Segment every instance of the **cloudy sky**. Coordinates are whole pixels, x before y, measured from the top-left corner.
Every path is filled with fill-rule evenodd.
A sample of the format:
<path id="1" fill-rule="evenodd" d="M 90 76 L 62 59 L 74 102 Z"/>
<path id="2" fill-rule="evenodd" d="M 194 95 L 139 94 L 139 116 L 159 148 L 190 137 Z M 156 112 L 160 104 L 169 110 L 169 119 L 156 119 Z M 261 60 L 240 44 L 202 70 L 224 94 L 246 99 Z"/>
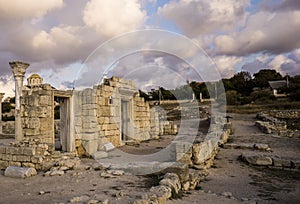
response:
<path id="1" fill-rule="evenodd" d="M 20 60 L 31 64 L 26 74 L 38 73 L 43 77 L 45 82 L 53 84 L 56 88 L 69 88 L 73 86 L 72 81 L 81 73 L 82 65 L 95 49 L 108 40 L 125 33 L 143 29 L 162 29 L 181 34 L 189 38 L 203 49 L 216 65 L 221 77 L 231 77 L 234 73 L 244 70 L 254 73 L 263 68 L 274 69 L 278 71 L 283 75 L 287 74 L 292 75 L 300 74 L 300 0 L 294 0 L 156 0 L 17 0 L 0 0 L 0 91 L 12 96 L 14 83 L 11 70 L 8 64 L 9 61 Z M 172 67 L 173 72 L 184 69 L 188 70 L 188 65 L 181 61 L 177 57 L 162 53 L 153 52 L 145 54 L 141 53 L 129 55 L 121 61 L 113 62 L 116 69 L 123 73 L 129 67 L 143 67 L 144 71 L 139 70 L 131 77 L 137 77 L 146 72 L 155 73 L 158 67 Z M 158 73 L 165 78 L 159 81 L 170 81 L 169 73 L 164 70 Z"/>

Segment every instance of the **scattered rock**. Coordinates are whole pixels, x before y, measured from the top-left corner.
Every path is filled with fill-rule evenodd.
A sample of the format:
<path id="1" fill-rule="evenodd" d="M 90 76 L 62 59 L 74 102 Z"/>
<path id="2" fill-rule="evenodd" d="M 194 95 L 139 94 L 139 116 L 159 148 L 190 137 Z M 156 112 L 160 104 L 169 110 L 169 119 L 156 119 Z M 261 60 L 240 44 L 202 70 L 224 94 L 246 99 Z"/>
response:
<path id="1" fill-rule="evenodd" d="M 64 175 L 65 172 L 60 170 L 54 170 L 56 171 L 52 171 L 48 174 L 51 176 L 59 176 Z M 46 173 L 47 173 L 47 172 L 46 171 Z"/>
<path id="2" fill-rule="evenodd" d="M 91 198 L 89 196 L 85 195 L 81 196 L 74 197 L 71 199 L 70 200 L 71 203 L 81 203 L 86 202 Z"/>
<path id="3" fill-rule="evenodd" d="M 108 178 L 116 178 L 117 176 L 111 174 L 106 172 L 102 172 L 100 175 L 101 177 Z"/>
<path id="4" fill-rule="evenodd" d="M 6 177 L 21 178 L 26 178 L 37 175 L 37 173 L 36 169 L 32 168 L 20 167 L 12 166 L 8 166 L 10 167 L 7 167 L 4 173 L 4 174 Z"/>
<path id="5" fill-rule="evenodd" d="M 110 164 L 106 163 L 94 163 L 92 166 L 93 169 L 97 171 L 100 170 L 105 170 L 110 168 Z"/>
<path id="6" fill-rule="evenodd" d="M 228 198 L 232 198 L 233 196 L 231 192 L 223 192 L 221 195 Z"/>
<path id="7" fill-rule="evenodd" d="M 126 196 L 126 193 L 125 192 L 121 190 L 122 191 L 117 192 L 115 196 L 118 198 Z"/>
<path id="8" fill-rule="evenodd" d="M 254 144 L 254 148 L 258 150 L 260 150 L 269 151 L 270 149 L 268 144 L 257 143 L 259 144 Z"/>
<path id="9" fill-rule="evenodd" d="M 119 176 L 124 175 L 124 171 L 120 170 L 108 170 L 107 173 L 117 176 Z"/>
<path id="10" fill-rule="evenodd" d="M 92 199 L 93 200 L 90 200 L 86 203 L 89 204 L 98 204 L 100 201 Z"/>

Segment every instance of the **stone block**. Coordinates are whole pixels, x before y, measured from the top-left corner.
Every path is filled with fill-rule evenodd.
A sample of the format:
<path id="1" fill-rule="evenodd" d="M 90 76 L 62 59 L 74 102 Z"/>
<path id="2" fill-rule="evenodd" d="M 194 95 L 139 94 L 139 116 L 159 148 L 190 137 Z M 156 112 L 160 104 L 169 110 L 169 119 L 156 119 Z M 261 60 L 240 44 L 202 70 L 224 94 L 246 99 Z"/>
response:
<path id="1" fill-rule="evenodd" d="M 197 165 L 204 163 L 208 158 L 209 160 L 213 152 L 216 147 L 212 142 L 212 140 L 208 140 L 203 142 L 202 143 L 193 145 L 192 152 L 193 152 L 193 156 L 194 158 L 193 163 Z"/>
<path id="2" fill-rule="evenodd" d="M 181 183 L 179 178 L 177 174 L 173 173 L 166 173 L 164 177 L 159 183 L 161 185 L 167 186 L 172 189 L 172 195 L 174 196 L 178 194 L 181 189 Z"/>
<path id="3" fill-rule="evenodd" d="M 9 162 L 7 161 L 0 160 L 0 170 L 6 169 L 9 165 Z"/>
<path id="4" fill-rule="evenodd" d="M 37 163 L 42 163 L 43 161 L 43 157 L 41 156 L 34 156 L 32 157 L 31 158 L 31 162 L 36 164 Z"/>
<path id="5" fill-rule="evenodd" d="M 108 153 L 104 151 L 98 151 L 96 152 L 91 155 L 93 159 L 97 160 L 101 159 L 106 158 L 108 157 Z"/>
<path id="6" fill-rule="evenodd" d="M 21 155 L 17 155 L 16 161 L 25 162 L 30 162 L 31 160 L 30 156 Z"/>
<path id="7" fill-rule="evenodd" d="M 36 152 L 35 149 L 35 148 L 28 147 L 24 147 L 23 150 L 23 154 L 27 156 L 34 156 Z"/>
<path id="8" fill-rule="evenodd" d="M 269 166 L 273 164 L 273 161 L 271 157 L 265 155 L 257 154 L 244 154 L 244 152 L 241 156 L 242 159 L 250 164 L 255 165 L 265 166 Z"/>
<path id="9" fill-rule="evenodd" d="M 22 163 L 21 165 L 21 162 L 11 161 L 9 161 L 9 165 L 7 166 L 14 166 L 21 167 Z"/>
<path id="10" fill-rule="evenodd" d="M 35 168 L 35 164 L 28 162 L 23 162 L 22 165 L 24 167 L 31 168 Z"/>
<path id="11" fill-rule="evenodd" d="M 2 160 L 7 161 L 12 161 L 12 155 L 8 154 L 3 154 L 2 156 Z"/>
<path id="12" fill-rule="evenodd" d="M 20 147 L 12 147 L 8 146 L 10 147 L 6 147 L 6 154 L 18 155 L 23 153 L 22 148 Z"/>
<path id="13" fill-rule="evenodd" d="M 4 146 L 0 145 L 0 154 L 5 154 L 6 152 L 6 146 Z"/>
<path id="14" fill-rule="evenodd" d="M 83 147 L 89 155 L 90 155 L 96 152 L 98 147 L 98 143 L 97 140 L 82 140 L 82 145 Z"/>
<path id="15" fill-rule="evenodd" d="M 273 166 L 278 167 L 285 167 L 290 168 L 291 166 L 291 161 L 288 159 L 284 159 L 276 157 L 272 157 L 273 162 Z"/>
<path id="16" fill-rule="evenodd" d="M 35 169 L 34 168 L 18 167 L 14 166 L 10 166 L 8 167 L 7 167 L 4 173 L 4 174 L 6 177 L 21 178 L 25 178 L 37 175 L 37 173 Z"/>

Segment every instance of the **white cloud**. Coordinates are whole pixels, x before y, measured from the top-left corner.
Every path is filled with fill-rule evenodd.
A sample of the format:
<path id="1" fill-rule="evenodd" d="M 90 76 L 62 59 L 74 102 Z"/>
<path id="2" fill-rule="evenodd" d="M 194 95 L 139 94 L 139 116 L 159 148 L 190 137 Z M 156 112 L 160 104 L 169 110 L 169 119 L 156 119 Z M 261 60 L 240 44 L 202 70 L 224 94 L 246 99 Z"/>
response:
<path id="1" fill-rule="evenodd" d="M 217 36 L 215 39 L 215 44 L 217 52 L 222 54 L 237 55 L 245 55 L 253 53 L 264 52 L 274 53 L 278 54 L 291 51 L 300 46 L 300 20 L 300 11 L 291 11 L 287 12 L 280 12 L 276 13 L 264 12 L 259 12 L 254 14 L 250 16 L 244 29 L 239 32 Z"/>
<path id="2" fill-rule="evenodd" d="M 86 25 L 90 26 L 98 32 L 107 36 L 112 36 L 133 30 L 134 30 L 140 27 L 144 21 L 146 16 L 146 11 L 143 11 L 140 4 L 138 0 L 120 0 L 116 1 L 108 0 L 90 0 L 87 4 L 83 12 L 83 19 Z"/>
<path id="3" fill-rule="evenodd" d="M 187 35 L 193 37 L 198 36 L 201 34 L 206 34 L 211 33 L 215 31 L 225 31 L 234 29 L 237 24 L 241 21 L 243 21 L 246 13 L 244 9 L 249 4 L 249 0 L 242 0 L 238 1 L 234 0 L 221 0 L 223 1 L 215 0 L 182 0 L 178 1 L 172 1 L 159 8 L 158 11 L 159 14 L 171 20 Z"/>
<path id="4" fill-rule="evenodd" d="M 4 98 L 9 97 L 10 97 L 14 96 L 14 92 L 15 84 L 12 74 L 11 76 L 5 75 L 6 76 L 1 76 L 0 79 L 0 93 L 5 93 L 5 94 Z"/>
<path id="5" fill-rule="evenodd" d="M 226 78 L 231 76 L 235 73 L 235 69 L 234 67 L 235 65 L 243 60 L 243 57 L 229 56 L 221 55 L 223 56 L 217 56 L 213 58 L 214 61 L 217 66 L 217 68 L 219 71 L 221 76 Z"/>
<path id="6" fill-rule="evenodd" d="M 51 0 L 47 1 L 33 0 L 8 0 L 10 1 L 4 0 L 0 0 L 0 19 L 3 20 L 12 20 L 28 18 L 39 18 L 43 16 L 48 12 L 54 9 L 62 8 L 63 4 L 63 0 Z"/>

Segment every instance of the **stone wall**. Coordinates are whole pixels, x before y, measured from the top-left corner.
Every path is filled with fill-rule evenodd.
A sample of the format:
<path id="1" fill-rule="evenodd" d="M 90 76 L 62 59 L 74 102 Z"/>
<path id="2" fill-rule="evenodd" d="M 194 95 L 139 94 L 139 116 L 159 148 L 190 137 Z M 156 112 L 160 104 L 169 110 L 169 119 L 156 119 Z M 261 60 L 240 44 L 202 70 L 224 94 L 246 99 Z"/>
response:
<path id="1" fill-rule="evenodd" d="M 210 125 L 210 129 L 206 136 L 204 141 L 196 142 L 192 144 L 185 142 L 175 142 L 176 160 L 189 165 L 191 167 L 197 169 L 207 169 L 212 165 L 214 158 L 217 154 L 219 150 L 219 145 L 226 143 L 232 131 L 232 126 L 230 122 L 224 124 L 223 118 L 220 118 L 220 121 L 216 120 L 213 124 Z"/>
<path id="2" fill-rule="evenodd" d="M 257 118 L 261 120 L 262 121 L 257 121 L 256 120 L 255 125 L 265 133 L 270 134 L 275 134 L 280 136 L 295 137 L 300 137 L 300 131 L 297 127 L 297 124 L 291 124 L 296 128 L 292 129 L 289 128 L 290 124 L 288 124 L 289 120 L 291 119 L 299 123 L 300 115 L 300 110 L 271 110 L 269 111 L 265 111 L 257 113 Z"/>
<path id="3" fill-rule="evenodd" d="M 88 154 L 92 154 L 98 150 L 102 149 L 104 144 L 110 142 L 115 146 L 123 145 L 128 140 L 142 141 L 151 139 L 165 133 L 174 133 L 178 129 L 169 123 L 160 123 L 158 114 L 151 111 L 148 103 L 139 94 L 137 89 L 132 81 L 127 80 L 116 77 L 111 78 L 106 80 L 101 84 L 97 86 L 79 91 L 74 91 L 73 95 L 75 108 L 74 107 L 75 119 L 75 134 L 77 149 L 84 148 Z M 127 121 L 128 123 L 127 128 L 122 127 L 122 121 Z M 127 107 L 123 114 L 122 113 L 122 107 Z M 125 114 L 129 118 L 122 118 Z"/>
<path id="4" fill-rule="evenodd" d="M 37 139 L 25 139 L 20 142 L 14 142 L 9 145 L 0 145 L 0 169 L 4 169 L 9 166 L 30 167 L 34 168 L 38 170 L 42 170 L 45 171 L 50 169 L 61 156 L 60 152 L 54 150 L 46 144 L 42 143 Z"/>
<path id="5" fill-rule="evenodd" d="M 21 113 L 23 134 L 25 138 L 38 139 L 43 143 L 54 144 L 54 123 L 53 125 L 54 117 L 54 98 L 52 89 L 51 85 L 47 84 L 42 84 L 44 85 L 35 86 L 30 89 L 23 90 L 23 95 L 21 98 Z"/>

